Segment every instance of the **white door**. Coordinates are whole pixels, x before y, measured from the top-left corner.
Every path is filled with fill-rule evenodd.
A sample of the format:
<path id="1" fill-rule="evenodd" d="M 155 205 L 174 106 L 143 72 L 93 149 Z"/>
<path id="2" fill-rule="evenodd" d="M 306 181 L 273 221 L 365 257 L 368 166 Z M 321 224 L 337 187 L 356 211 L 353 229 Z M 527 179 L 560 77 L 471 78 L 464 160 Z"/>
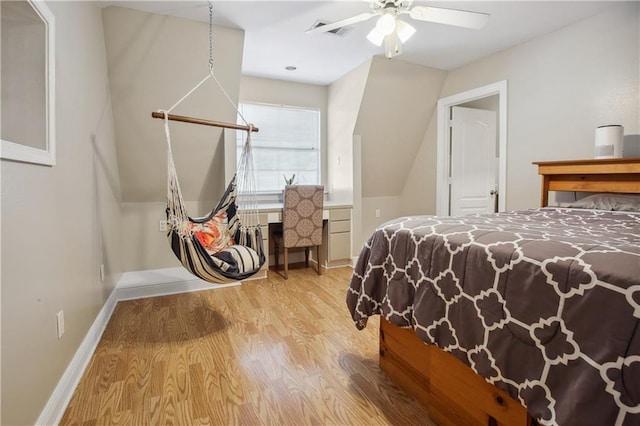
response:
<path id="1" fill-rule="evenodd" d="M 497 211 L 497 173 L 496 115 L 495 111 L 477 109 L 461 107 L 452 107 L 451 134 L 450 198 L 450 215 L 462 215 L 474 213 L 491 213 Z"/>

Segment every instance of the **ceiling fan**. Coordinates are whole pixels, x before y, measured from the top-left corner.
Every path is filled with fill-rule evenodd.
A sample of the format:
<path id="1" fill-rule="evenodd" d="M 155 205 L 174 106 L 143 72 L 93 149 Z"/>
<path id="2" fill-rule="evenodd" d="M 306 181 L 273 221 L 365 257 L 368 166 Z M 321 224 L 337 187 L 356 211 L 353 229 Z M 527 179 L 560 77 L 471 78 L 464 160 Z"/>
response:
<path id="1" fill-rule="evenodd" d="M 486 25 L 490 18 L 489 14 L 477 12 L 417 5 L 412 7 L 413 0 L 372 0 L 368 3 L 372 11 L 363 13 L 332 23 L 316 26 L 306 31 L 307 34 L 314 34 L 332 31 L 350 25 L 365 21 L 377 16 L 379 17 L 374 28 L 367 34 L 367 39 L 377 46 L 385 45 L 385 54 L 389 59 L 402 53 L 402 45 L 417 31 L 413 27 L 399 18 L 400 15 L 407 15 L 414 20 L 432 22 L 474 29 L 481 29 Z"/>

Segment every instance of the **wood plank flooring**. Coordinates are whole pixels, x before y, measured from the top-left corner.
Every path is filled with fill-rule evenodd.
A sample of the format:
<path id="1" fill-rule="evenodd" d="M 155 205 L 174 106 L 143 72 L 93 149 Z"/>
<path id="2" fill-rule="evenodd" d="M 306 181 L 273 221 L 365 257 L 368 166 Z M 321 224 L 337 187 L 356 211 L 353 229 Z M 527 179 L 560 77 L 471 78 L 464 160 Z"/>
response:
<path id="1" fill-rule="evenodd" d="M 378 367 L 378 317 L 372 320 L 366 330 L 358 331 L 352 323 L 345 301 L 346 293 L 352 270 L 348 268 L 333 269 L 320 276 L 310 269 L 291 269 L 287 282 L 272 271 L 267 279 L 246 282 L 241 286 L 130 301 L 119 303 L 61 421 L 61 425 L 105 425 L 109 424 L 146 425 L 170 424 L 193 425 L 407 425 L 411 424 L 434 425 L 424 407 L 392 385 Z"/>

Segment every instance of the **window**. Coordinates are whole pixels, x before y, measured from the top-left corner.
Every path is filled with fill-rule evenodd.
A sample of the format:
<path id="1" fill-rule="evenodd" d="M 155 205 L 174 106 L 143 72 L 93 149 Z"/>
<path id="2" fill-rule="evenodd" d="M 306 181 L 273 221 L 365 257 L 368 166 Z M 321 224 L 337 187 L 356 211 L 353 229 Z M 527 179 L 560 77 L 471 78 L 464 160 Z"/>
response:
<path id="1" fill-rule="evenodd" d="M 285 176 L 288 180 L 295 174 L 294 184 L 321 184 L 320 167 L 321 160 L 320 149 L 320 110 L 283 106 L 245 103 L 239 105 L 240 112 L 249 123 L 255 124 L 260 131 L 252 134 L 252 141 L 254 165 L 258 192 L 264 194 L 281 192 L 285 185 Z M 237 154 L 239 159 L 246 135 L 242 132 L 237 132 Z"/>

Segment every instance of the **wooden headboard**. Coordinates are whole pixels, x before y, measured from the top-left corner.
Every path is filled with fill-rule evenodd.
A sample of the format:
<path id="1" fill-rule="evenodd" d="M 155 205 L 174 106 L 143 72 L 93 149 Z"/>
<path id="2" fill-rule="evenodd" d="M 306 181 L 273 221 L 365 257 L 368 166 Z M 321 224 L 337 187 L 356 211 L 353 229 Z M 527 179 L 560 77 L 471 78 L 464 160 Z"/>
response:
<path id="1" fill-rule="evenodd" d="M 548 206 L 549 191 L 603 192 L 622 193 L 640 193 L 640 158 L 608 158 L 604 159 L 534 162 L 538 167 L 538 174 L 542 175 L 541 207 Z"/>

